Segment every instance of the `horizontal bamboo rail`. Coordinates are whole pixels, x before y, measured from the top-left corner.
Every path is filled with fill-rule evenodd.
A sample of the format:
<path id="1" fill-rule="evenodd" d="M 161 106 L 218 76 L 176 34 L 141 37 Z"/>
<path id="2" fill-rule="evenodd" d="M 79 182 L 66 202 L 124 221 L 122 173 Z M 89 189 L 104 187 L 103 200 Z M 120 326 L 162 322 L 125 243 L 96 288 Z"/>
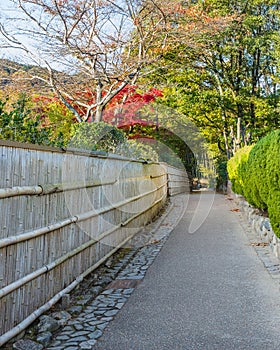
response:
<path id="1" fill-rule="evenodd" d="M 23 187 L 18 186 L 10 188 L 0 189 L 0 199 L 2 199 L 16 196 L 31 195 L 44 195 L 58 193 L 60 192 L 74 190 L 100 186 L 113 185 L 119 180 L 115 179 L 104 182 L 102 181 L 88 181 L 84 184 L 83 182 L 77 183 L 72 183 L 50 184 L 34 186 L 21 186 Z M 138 180 L 151 179 L 161 177 L 167 175 L 165 174 L 154 176 L 145 176 L 130 178 L 131 182 L 136 179 Z"/>
<path id="2" fill-rule="evenodd" d="M 176 194 L 185 191 L 188 182 L 186 172 L 161 164 L 133 160 L 113 155 L 92 153 L 73 149 L 66 150 L 0 141 L 0 150 L 3 154 L 0 158 L 0 259 L 0 346 L 21 332 L 39 316 L 46 311 L 60 299 L 62 295 L 73 289 L 87 274 L 91 272 L 131 239 L 133 235 L 156 215 L 165 202 L 169 187 L 177 185 Z"/>
<path id="3" fill-rule="evenodd" d="M 35 271 L 28 275 L 1 289 L 0 290 L 0 298 L 1 298 L 15 290 L 21 287 L 27 283 L 33 280 L 39 276 L 53 269 L 75 255 L 83 251 L 87 248 L 95 244 L 114 232 L 118 229 L 127 225 L 135 219 L 149 210 L 163 200 L 165 196 L 163 196 L 155 202 L 154 202 L 152 206 L 141 211 L 136 214 L 124 222 L 120 223 L 111 229 L 102 233 L 102 234 L 95 238 L 87 242 L 75 249 L 49 264 L 43 266 L 40 270 Z"/>
<path id="4" fill-rule="evenodd" d="M 132 235 L 127 238 L 121 243 L 113 249 L 110 253 L 106 255 L 95 264 L 93 265 L 79 276 L 69 285 L 54 296 L 49 301 L 33 312 L 25 319 L 16 326 L 11 329 L 0 337 L 0 347 L 23 331 L 29 326 L 39 317 L 45 312 L 49 310 L 53 306 L 61 299 L 63 295 L 67 294 L 70 292 L 82 282 L 84 278 L 96 269 L 103 263 L 111 256 L 127 243 L 135 235 Z"/>
<path id="5" fill-rule="evenodd" d="M 70 225 L 70 224 L 80 222 L 94 217 L 99 215 L 121 207 L 153 193 L 162 188 L 166 185 L 166 182 L 160 186 L 153 190 L 146 192 L 142 194 L 117 203 L 112 206 L 105 207 L 100 210 L 94 210 L 84 213 L 75 215 L 75 216 L 66 219 L 60 222 L 29 232 L 19 235 L 9 237 L 4 239 L 0 239 L 0 248 L 1 248 L 31 239 L 56 230 L 63 227 Z"/>
<path id="6" fill-rule="evenodd" d="M 15 196 L 26 195 L 38 195 L 42 193 L 43 191 L 42 187 L 38 186 L 25 186 L 19 187 L 21 186 L 15 186 L 17 187 L 2 189 L 0 189 L 0 199 L 7 198 Z"/>
<path id="7" fill-rule="evenodd" d="M 72 217 L 64 220 L 51 225 L 34 230 L 26 233 L 9 237 L 0 240 L 0 248 L 2 248 L 25 241 L 35 238 L 59 229 L 63 227 L 67 226 L 73 223 L 77 222 L 78 218 L 75 216 Z"/>

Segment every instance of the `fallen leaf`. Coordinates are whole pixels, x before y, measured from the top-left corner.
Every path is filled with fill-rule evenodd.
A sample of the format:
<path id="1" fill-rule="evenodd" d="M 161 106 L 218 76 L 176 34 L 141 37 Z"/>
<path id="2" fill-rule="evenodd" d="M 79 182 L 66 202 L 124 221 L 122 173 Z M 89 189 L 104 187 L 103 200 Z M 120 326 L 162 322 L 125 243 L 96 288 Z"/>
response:
<path id="1" fill-rule="evenodd" d="M 154 240 L 150 243 L 153 244 L 157 244 L 161 242 L 158 240 Z"/>
<path id="2" fill-rule="evenodd" d="M 251 246 L 258 246 L 263 247 L 268 246 L 268 243 L 266 242 L 255 242 L 251 243 Z"/>

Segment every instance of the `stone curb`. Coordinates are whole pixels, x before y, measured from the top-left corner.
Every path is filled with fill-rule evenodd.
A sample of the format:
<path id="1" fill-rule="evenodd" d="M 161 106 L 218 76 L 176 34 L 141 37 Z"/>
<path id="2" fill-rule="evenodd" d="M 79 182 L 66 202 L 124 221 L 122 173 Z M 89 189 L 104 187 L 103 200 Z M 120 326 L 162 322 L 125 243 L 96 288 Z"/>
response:
<path id="1" fill-rule="evenodd" d="M 240 208 L 243 213 L 245 214 L 248 221 L 254 231 L 256 232 L 260 239 L 269 245 L 274 255 L 278 258 L 280 257 L 280 240 L 275 234 L 271 226 L 269 218 L 263 216 L 259 214 L 259 210 L 252 207 L 250 205 L 242 196 L 236 195 L 236 201 Z"/>
<path id="2" fill-rule="evenodd" d="M 249 226 L 249 230 L 244 227 L 246 233 L 251 245 L 253 246 L 260 259 L 263 263 L 265 267 L 273 278 L 280 281 L 280 241 L 273 231 L 270 222 L 269 218 L 261 215 L 259 210 L 250 206 L 243 196 L 236 194 L 231 192 L 228 199 L 233 199 L 234 202 L 238 207 L 245 222 Z"/>

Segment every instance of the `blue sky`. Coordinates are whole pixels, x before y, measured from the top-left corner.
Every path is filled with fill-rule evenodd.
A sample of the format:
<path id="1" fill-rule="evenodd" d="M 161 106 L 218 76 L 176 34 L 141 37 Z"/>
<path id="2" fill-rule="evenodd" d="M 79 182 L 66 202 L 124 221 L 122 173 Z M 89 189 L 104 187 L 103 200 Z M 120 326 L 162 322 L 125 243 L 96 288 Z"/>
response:
<path id="1" fill-rule="evenodd" d="M 0 0 L 0 22 L 3 23 L 8 33 L 14 33 L 17 27 L 15 18 L 20 17 L 20 13 L 17 9 L 14 3 L 10 0 Z M 19 57 L 23 58 L 23 54 L 22 50 L 10 49 L 0 47 L 0 58 L 5 58 L 19 60 L 25 62 L 30 62 L 30 59 L 19 59 Z M 26 45 L 31 42 L 30 39 L 24 38 L 22 35 L 20 38 L 21 42 L 25 44 Z M 8 18 L 12 18 L 12 20 L 8 21 L 7 20 Z"/>
<path id="2" fill-rule="evenodd" d="M 4 10 L 4 13 L 10 13 L 11 9 L 16 7 L 15 6 L 10 0 L 0 0 L 0 4 L 1 16 Z"/>

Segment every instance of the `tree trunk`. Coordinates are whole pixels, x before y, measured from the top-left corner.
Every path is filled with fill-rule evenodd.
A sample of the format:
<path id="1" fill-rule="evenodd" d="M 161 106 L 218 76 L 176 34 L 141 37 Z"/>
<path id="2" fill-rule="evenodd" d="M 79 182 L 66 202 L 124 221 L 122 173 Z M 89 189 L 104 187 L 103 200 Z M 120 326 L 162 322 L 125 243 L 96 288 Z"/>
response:
<path id="1" fill-rule="evenodd" d="M 102 91 L 103 85 L 100 80 L 99 80 L 96 86 L 96 103 L 97 103 L 95 111 L 95 116 L 94 121 L 97 122 L 101 122 L 102 120 L 102 112 L 104 107 L 102 103 Z"/>
<path id="2" fill-rule="evenodd" d="M 237 131 L 236 146 L 237 151 L 240 147 L 241 141 L 241 119 L 239 116 L 237 119 Z"/>
<path id="3" fill-rule="evenodd" d="M 226 153 L 227 157 L 227 159 L 230 159 L 231 157 L 231 153 L 229 148 L 228 137 L 226 127 L 224 127 L 223 130 L 223 135 L 225 146 Z"/>
<path id="4" fill-rule="evenodd" d="M 101 122 L 102 120 L 103 105 L 97 105 L 95 112 L 95 115 L 94 122 Z"/>

